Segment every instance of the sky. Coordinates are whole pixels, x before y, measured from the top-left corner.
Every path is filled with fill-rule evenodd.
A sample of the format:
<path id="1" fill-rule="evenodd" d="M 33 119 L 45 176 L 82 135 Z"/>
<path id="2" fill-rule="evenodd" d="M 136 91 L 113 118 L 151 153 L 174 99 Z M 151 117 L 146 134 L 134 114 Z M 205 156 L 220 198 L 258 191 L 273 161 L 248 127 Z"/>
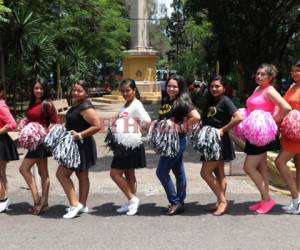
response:
<path id="1" fill-rule="evenodd" d="M 171 10 L 170 4 L 172 3 L 172 0 L 158 0 L 156 1 L 160 4 L 161 3 L 165 4 L 168 9 L 168 16 L 170 16 Z"/>

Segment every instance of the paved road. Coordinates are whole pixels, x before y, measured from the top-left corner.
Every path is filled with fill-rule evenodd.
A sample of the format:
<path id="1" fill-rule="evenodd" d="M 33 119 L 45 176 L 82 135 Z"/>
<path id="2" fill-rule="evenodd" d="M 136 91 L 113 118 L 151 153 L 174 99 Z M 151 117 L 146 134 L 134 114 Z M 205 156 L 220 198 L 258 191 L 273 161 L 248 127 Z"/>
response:
<path id="1" fill-rule="evenodd" d="M 198 156 L 189 147 L 185 155 L 185 162 L 188 184 L 186 207 L 185 213 L 171 217 L 163 215 L 167 202 L 165 195 L 155 175 L 155 169 L 158 157 L 151 149 L 147 148 L 147 154 L 148 168 L 137 170 L 138 192 L 142 202 L 139 214 L 133 217 L 118 214 L 114 211 L 126 200 L 109 177 L 109 168 L 112 157 L 112 153 L 107 150 L 103 143 L 104 134 L 97 134 L 95 137 L 98 145 L 99 157 L 96 167 L 90 171 L 91 189 L 89 200 L 90 213 L 82 215 L 72 220 L 66 220 L 61 218 L 68 203 L 61 187 L 55 177 L 57 165 L 53 159 L 49 159 L 49 166 L 51 182 L 50 195 L 50 210 L 39 217 L 26 213 L 31 203 L 31 198 L 24 181 L 18 172 L 20 161 L 11 162 L 8 167 L 8 176 L 10 196 L 13 203 L 7 213 L 0 214 L 1 227 L 0 242 L 0 249 L 300 249 L 300 244 L 298 240 L 300 217 L 283 214 L 279 206 L 288 202 L 290 198 L 277 194 L 272 194 L 277 203 L 275 208 L 269 215 L 258 215 L 248 211 L 247 206 L 259 197 L 255 188 L 246 176 L 228 176 L 228 198 L 231 202 L 229 213 L 221 217 L 216 217 L 206 213 L 204 208 L 215 201 L 214 196 L 199 175 L 200 165 Z M 147 108 L 153 117 L 156 112 L 157 107 L 149 104 Z M 111 115 L 118 109 L 118 105 L 112 105 L 109 110 Z M 100 115 L 107 115 L 107 109 L 98 110 Z M 239 153 L 238 165 L 243 156 Z"/>

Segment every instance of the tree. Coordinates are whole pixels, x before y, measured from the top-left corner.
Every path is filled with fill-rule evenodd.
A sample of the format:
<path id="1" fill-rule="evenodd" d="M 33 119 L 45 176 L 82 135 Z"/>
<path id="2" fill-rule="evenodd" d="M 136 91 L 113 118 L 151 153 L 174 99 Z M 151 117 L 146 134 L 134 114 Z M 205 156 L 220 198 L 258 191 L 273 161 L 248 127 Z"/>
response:
<path id="1" fill-rule="evenodd" d="M 173 11 L 170 18 L 168 22 L 167 29 L 166 31 L 171 40 L 171 45 L 175 49 L 173 49 L 168 52 L 169 60 L 173 62 L 176 65 L 179 61 L 179 56 L 184 47 L 186 42 L 184 28 L 185 22 L 185 18 L 183 10 L 183 4 L 182 0 L 173 0 L 171 6 L 173 9 Z"/>
<path id="2" fill-rule="evenodd" d="M 7 80 L 2 82 L 10 82 L 14 87 L 14 92 L 17 86 L 24 88 L 38 75 L 49 78 L 50 75 L 56 74 L 56 69 L 61 72 L 65 87 L 73 80 L 80 77 L 94 83 L 100 74 L 107 74 L 117 69 L 122 59 L 124 51 L 129 39 L 128 19 L 124 18 L 125 8 L 121 0 L 28 0 L 8 1 L 4 3 L 13 11 L 6 15 L 8 23 L 0 23 L 0 43 L 1 61 L 7 72 Z M 1 70 L 2 80 L 4 75 Z"/>
<path id="3" fill-rule="evenodd" d="M 158 5 L 153 2 L 153 4 L 149 7 L 150 11 L 150 16 L 149 16 L 151 20 L 148 22 L 149 34 L 149 45 L 159 52 L 159 55 L 158 68 L 169 68 L 168 63 L 167 52 L 171 49 L 170 44 L 170 40 L 166 33 L 166 30 L 168 22 L 167 9 L 165 5 L 164 4 Z"/>
<path id="4" fill-rule="evenodd" d="M 206 61 L 207 55 L 205 48 L 207 38 L 208 40 L 212 36 L 211 29 L 211 24 L 207 21 L 203 21 L 201 25 L 197 25 L 193 19 L 189 18 L 185 23 L 184 30 L 186 42 L 185 46 L 182 50 L 181 54 L 179 56 L 179 61 L 177 65 L 177 70 L 183 74 L 185 78 L 189 79 L 193 79 L 201 77 L 202 79 L 206 75 L 208 70 Z"/>
<path id="5" fill-rule="evenodd" d="M 207 13 L 208 20 L 213 24 L 213 31 L 216 36 L 216 46 L 225 48 L 221 51 L 226 52 L 232 66 L 236 65 L 242 80 L 241 84 L 244 93 L 248 93 L 254 88 L 254 84 L 252 76 L 259 63 L 266 62 L 280 64 L 286 52 L 286 50 L 292 38 L 300 29 L 300 13 L 299 9 L 300 5 L 299 1 L 295 0 L 281 0 L 277 1 L 269 0 L 236 0 L 232 1 L 220 0 L 205 0 L 201 1 L 193 0 L 187 0 L 186 7 L 188 10 L 189 15 L 193 16 L 198 23 L 202 22 L 199 13 Z M 217 53 L 215 60 L 219 59 L 222 53 Z"/>
<path id="6" fill-rule="evenodd" d="M 9 21 L 3 16 L 3 14 L 11 12 L 12 11 L 8 8 L 4 6 L 3 1 L 4 0 L 0 0 L 0 22 L 5 22 Z"/>

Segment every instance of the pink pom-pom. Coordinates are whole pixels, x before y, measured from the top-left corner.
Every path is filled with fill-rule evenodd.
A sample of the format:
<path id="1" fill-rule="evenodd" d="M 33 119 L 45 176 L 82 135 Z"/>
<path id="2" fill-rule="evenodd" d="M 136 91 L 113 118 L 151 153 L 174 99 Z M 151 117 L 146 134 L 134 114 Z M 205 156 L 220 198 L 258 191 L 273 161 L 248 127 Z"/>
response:
<path id="1" fill-rule="evenodd" d="M 46 135 L 46 129 L 40 124 L 36 122 L 30 122 L 25 126 L 24 126 L 22 130 L 20 132 L 19 143 L 21 147 L 32 150 L 36 149 L 38 145 L 42 144 L 44 139 Z"/>
<path id="2" fill-rule="evenodd" d="M 283 120 L 281 124 L 281 129 L 280 129 L 283 136 L 288 138 L 289 139 L 296 142 L 300 142 L 300 111 L 296 110 L 293 110 L 289 112 L 289 113 Z"/>
<path id="3" fill-rule="evenodd" d="M 238 125 L 233 128 L 233 131 L 236 136 L 242 140 L 245 140 L 244 131 L 244 123 L 247 116 L 247 109 L 245 108 L 241 108 L 237 110 L 240 112 L 243 119 L 243 121 L 238 124 Z"/>
<path id="4" fill-rule="evenodd" d="M 17 129 L 20 131 L 29 123 L 29 121 L 26 117 L 24 118 L 19 121 Z"/>
<path id="5" fill-rule="evenodd" d="M 276 136 L 278 128 L 272 116 L 269 112 L 267 112 L 260 110 L 255 110 L 250 113 L 250 114 L 246 119 L 244 123 L 244 134 L 246 139 L 252 144 L 258 146 L 262 146 L 266 145 L 274 140 Z"/>

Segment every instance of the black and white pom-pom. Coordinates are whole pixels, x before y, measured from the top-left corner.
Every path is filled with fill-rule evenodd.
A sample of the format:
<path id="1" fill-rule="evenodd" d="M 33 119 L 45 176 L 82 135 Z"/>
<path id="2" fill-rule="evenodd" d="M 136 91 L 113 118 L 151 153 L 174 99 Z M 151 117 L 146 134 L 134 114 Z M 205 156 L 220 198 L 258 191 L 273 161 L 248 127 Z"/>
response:
<path id="1" fill-rule="evenodd" d="M 73 140 L 72 133 L 69 131 L 63 136 L 55 147 L 52 152 L 53 158 L 61 165 L 63 165 L 70 168 L 78 168 L 81 162 L 80 157 L 79 150 L 77 145 L 75 141 Z"/>
<path id="2" fill-rule="evenodd" d="M 67 131 L 65 127 L 66 126 L 64 126 L 60 124 L 54 124 L 50 129 L 44 140 L 45 145 L 52 150 L 57 146 L 61 139 L 62 138 L 67 135 Z"/>
<path id="3" fill-rule="evenodd" d="M 206 126 L 202 127 L 199 132 L 199 126 L 195 127 L 195 131 L 192 132 L 191 139 L 193 148 L 200 153 L 201 158 L 207 161 L 210 160 L 220 160 L 222 156 L 221 154 L 222 150 L 221 145 L 221 139 L 218 130 L 215 128 L 210 126 Z"/>
<path id="4" fill-rule="evenodd" d="M 171 157 L 175 157 L 178 154 L 179 150 L 179 139 L 177 127 L 175 123 L 173 121 L 169 120 L 163 120 L 159 121 L 154 121 L 149 130 L 148 136 L 148 140 L 153 147 L 157 151 L 159 152 L 161 156 Z"/>
<path id="5" fill-rule="evenodd" d="M 202 129 L 202 122 L 197 123 L 193 124 L 191 128 L 190 128 L 188 132 L 190 140 L 191 140 L 193 144 L 194 141 L 197 141 L 197 138 L 199 134 L 201 129 Z"/>

